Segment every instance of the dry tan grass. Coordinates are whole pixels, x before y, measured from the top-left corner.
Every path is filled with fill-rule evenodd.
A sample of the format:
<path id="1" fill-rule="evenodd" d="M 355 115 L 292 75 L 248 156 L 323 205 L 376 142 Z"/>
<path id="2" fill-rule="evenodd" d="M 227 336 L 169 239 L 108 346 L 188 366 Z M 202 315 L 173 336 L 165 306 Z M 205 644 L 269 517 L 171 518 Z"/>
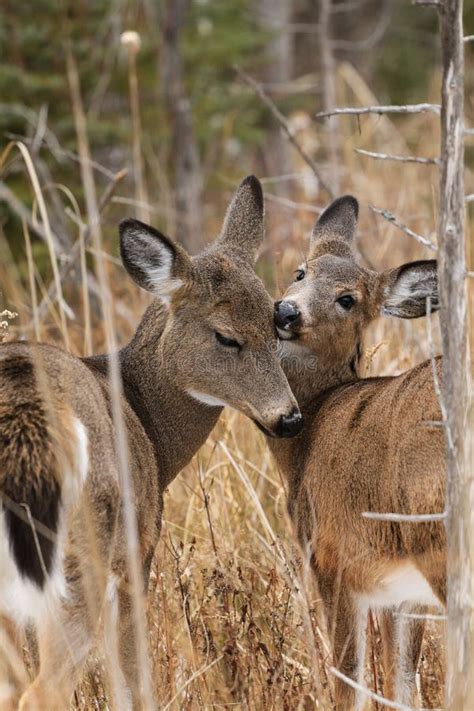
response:
<path id="1" fill-rule="evenodd" d="M 226 413 L 201 451 L 167 490 L 162 535 L 154 560 L 147 610 L 154 691 L 160 709 L 330 709 L 332 697 L 329 650 L 317 594 L 294 541 L 286 509 L 285 487 L 260 435 L 252 424 L 236 413 Z M 435 230 L 438 177 L 436 167 L 379 162 L 355 154 L 354 147 L 397 153 L 415 152 L 431 157 L 437 154 L 438 132 L 436 116 L 424 115 L 395 124 L 387 119 L 361 119 L 361 132 L 355 119 L 341 120 L 344 191 L 355 193 L 362 203 L 360 252 L 380 270 L 430 253 L 368 211 L 367 204 L 388 208 L 418 232 L 432 237 Z M 367 337 L 367 373 L 394 374 L 429 356 L 425 323 L 379 319 Z M 287 213 L 269 206 L 272 221 L 286 222 L 286 241 L 273 241 L 277 267 L 271 278 L 281 292 L 305 250 L 307 233 L 315 216 L 303 210 Z M 443 645 L 441 624 L 429 622 L 421 665 L 420 684 L 424 707 L 441 707 L 443 696 Z M 21 317 L 10 322 L 9 339 L 23 333 L 32 338 L 35 330 L 31 281 L 20 280 L 13 261 L 7 257 L 0 267 L 1 284 Z M 124 278 L 115 263 L 105 263 L 114 287 L 114 319 L 117 338 L 123 344 L 130 336 L 144 308 L 144 300 Z M 75 697 L 79 709 L 107 709 L 100 656 L 94 657 Z M 339 86 L 342 101 L 374 103 L 367 87 L 348 67 L 341 67 Z M 383 694 L 383 677 L 380 667 L 380 643 L 376 619 L 372 618 L 369 631 L 374 643 L 367 662 L 366 682 L 369 687 Z M 79 320 L 67 324 L 67 335 L 74 353 L 84 354 L 84 321 L 80 295 L 69 289 L 67 296 Z M 36 329 L 43 339 L 64 345 L 64 314 L 54 306 Z M 103 330 L 98 316 L 91 314 L 94 352 L 104 349 Z M 40 295 L 44 289 L 35 276 Z M 302 167 L 295 159 L 296 171 Z"/>

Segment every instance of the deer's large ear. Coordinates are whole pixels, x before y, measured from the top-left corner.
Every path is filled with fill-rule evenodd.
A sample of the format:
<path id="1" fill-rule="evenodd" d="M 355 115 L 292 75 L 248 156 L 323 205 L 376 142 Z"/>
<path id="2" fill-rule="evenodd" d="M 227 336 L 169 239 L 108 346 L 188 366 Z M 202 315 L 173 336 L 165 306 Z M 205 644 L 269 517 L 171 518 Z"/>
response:
<path id="1" fill-rule="evenodd" d="M 190 279 L 192 274 L 192 265 L 190 257 L 182 247 L 168 238 L 152 227 L 134 219 L 126 219 L 120 223 L 119 229 L 120 235 L 120 252 L 123 263 L 127 271 L 138 286 L 166 301 L 170 300 L 172 293 L 182 286 L 186 280 Z"/>
<path id="2" fill-rule="evenodd" d="M 336 239 L 343 240 L 350 244 L 355 236 L 359 211 L 359 207 L 357 199 L 350 195 L 346 195 L 334 200 L 324 211 L 319 218 L 314 227 L 311 240 L 314 242 L 323 239 L 328 240 Z"/>
<path id="3" fill-rule="evenodd" d="M 439 310 L 439 300 L 437 270 L 437 260 L 424 260 L 405 264 L 395 269 L 389 270 L 380 275 L 382 290 L 382 313 L 402 318 L 416 318 L 426 315 L 428 297 L 431 303 L 431 311 Z"/>
<path id="4" fill-rule="evenodd" d="M 237 190 L 229 207 L 224 222 L 222 232 L 216 243 L 217 248 L 222 249 L 232 258 L 248 262 L 253 266 L 256 260 L 258 251 L 264 238 L 264 210 L 263 193 L 260 181 L 252 175 L 244 179 Z"/>

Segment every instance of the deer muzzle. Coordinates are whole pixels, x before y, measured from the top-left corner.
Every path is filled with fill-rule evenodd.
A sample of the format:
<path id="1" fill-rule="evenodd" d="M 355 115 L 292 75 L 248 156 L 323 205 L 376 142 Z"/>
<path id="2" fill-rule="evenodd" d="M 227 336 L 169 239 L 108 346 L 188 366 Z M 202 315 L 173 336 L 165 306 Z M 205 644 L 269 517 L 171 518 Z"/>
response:
<path id="1" fill-rule="evenodd" d="M 293 337 L 292 329 L 301 322 L 301 313 L 295 302 L 287 300 L 276 301 L 274 308 L 274 322 L 279 334 L 281 338 L 288 339 Z"/>

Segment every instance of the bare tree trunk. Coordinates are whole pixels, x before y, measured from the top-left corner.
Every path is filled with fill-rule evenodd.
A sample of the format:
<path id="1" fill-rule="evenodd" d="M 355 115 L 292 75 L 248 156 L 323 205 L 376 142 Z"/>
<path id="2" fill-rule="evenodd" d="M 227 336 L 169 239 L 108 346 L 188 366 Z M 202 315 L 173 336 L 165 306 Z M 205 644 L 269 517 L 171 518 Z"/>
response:
<path id="1" fill-rule="evenodd" d="M 328 111 L 337 105 L 335 76 L 336 66 L 331 41 L 331 12 L 332 0 L 320 0 L 319 25 L 319 44 L 321 52 L 321 65 L 323 96 L 323 110 Z M 340 149 L 338 137 L 339 125 L 339 119 L 335 117 L 326 123 L 328 138 L 328 151 L 331 170 L 330 175 L 330 181 L 335 194 L 339 193 L 340 187 L 339 168 L 341 164 L 340 157 Z"/>
<path id="2" fill-rule="evenodd" d="M 266 67 L 263 79 L 270 96 L 272 92 L 272 85 L 289 81 L 292 77 L 293 69 L 293 35 L 287 30 L 287 26 L 291 21 L 293 0 L 257 0 L 257 6 L 262 26 L 270 35 L 266 51 Z M 280 127 L 276 126 L 268 129 L 266 137 L 264 160 L 266 174 L 273 176 L 283 175 L 292 172 L 291 151 Z M 288 184 L 284 183 L 277 184 L 276 191 L 285 193 L 289 192 L 284 187 Z"/>
<path id="3" fill-rule="evenodd" d="M 446 706 L 453 711 L 460 711 L 474 708 L 474 683 L 472 617 L 472 553 L 474 526 L 473 481 L 466 438 L 469 391 L 467 339 L 467 313 L 464 223 L 464 144 L 463 140 L 464 80 L 462 0 L 445 0 L 441 9 L 441 29 L 443 72 L 441 121 L 442 135 L 439 234 L 439 273 L 441 296 L 441 325 L 443 352 L 443 397 L 446 416 L 447 456 L 448 474 L 447 491 L 448 583 L 448 601 Z"/>
<path id="4" fill-rule="evenodd" d="M 184 86 L 182 60 L 180 48 L 180 36 L 189 6 L 189 0 L 166 0 L 164 14 L 163 44 L 162 61 L 162 85 L 170 116 L 170 124 L 174 129 L 172 159 L 174 163 L 177 239 L 191 252 L 197 252 L 203 243 L 202 232 L 202 181 L 199 154 L 193 130 L 191 108 Z"/>

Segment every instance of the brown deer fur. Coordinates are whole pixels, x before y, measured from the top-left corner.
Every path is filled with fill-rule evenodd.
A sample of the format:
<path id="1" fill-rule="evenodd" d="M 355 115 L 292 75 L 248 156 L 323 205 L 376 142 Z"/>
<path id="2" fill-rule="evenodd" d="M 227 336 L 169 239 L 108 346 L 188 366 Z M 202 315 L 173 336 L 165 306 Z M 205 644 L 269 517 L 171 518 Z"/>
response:
<path id="1" fill-rule="evenodd" d="M 0 614 L 16 623 L 34 621 L 38 638 L 40 665 L 38 677 L 21 697 L 19 709 L 54 711 L 67 708 L 106 606 L 110 605 L 118 616 L 118 646 L 125 690 L 116 708 L 140 708 L 141 695 L 128 573 L 114 422 L 112 417 L 107 355 L 82 360 L 53 346 L 16 343 L 0 345 L 0 491 L 2 495 L 0 554 Z M 121 405 L 128 441 L 129 463 L 145 588 L 151 560 L 160 532 L 163 491 L 208 437 L 224 405 L 229 404 L 256 420 L 268 432 L 288 437 L 299 429 L 301 419 L 277 355 L 271 300 L 252 269 L 263 235 L 263 201 L 260 183 L 251 176 L 242 183 L 229 209 L 220 238 L 203 253 L 191 259 L 182 248 L 148 226 L 131 219 L 121 225 L 121 253 L 126 268 L 140 286 L 170 301 L 168 309 L 159 298 L 148 308 L 131 343 L 118 354 L 124 390 Z M 14 682 L 15 670 L 8 670 L 8 650 L 5 646 L 0 669 L 11 689 L 9 704 L 15 709 L 20 690 Z"/>
<path id="2" fill-rule="evenodd" d="M 425 362 L 396 377 L 360 378 L 363 330 L 382 312 L 405 318 L 422 316 L 426 309 L 426 297 L 430 297 L 433 310 L 438 306 L 436 262 L 415 262 L 380 274 L 358 266 L 351 248 L 358 215 L 358 203 L 350 196 L 335 201 L 322 215 L 313 232 L 308 258 L 282 300 L 275 305 L 275 322 L 283 342 L 283 366 L 301 409 L 305 423 L 301 434 L 291 441 L 268 442 L 288 483 L 288 507 L 303 551 L 308 554 L 325 607 L 335 667 L 354 680 L 363 681 L 364 639 L 368 608 L 382 611 L 385 651 L 385 696 L 409 702 L 421 645 L 423 623 L 404 624 L 403 618 L 391 615 L 400 608 L 413 610 L 415 606 L 446 602 L 445 557 L 445 534 L 443 522 L 418 523 L 369 520 L 361 515 L 365 512 L 428 514 L 444 512 L 445 466 L 444 432 L 431 423 L 442 420 L 434 387 L 431 362 Z M 363 703 L 350 686 L 336 678 L 336 708 L 346 711 Z"/>

